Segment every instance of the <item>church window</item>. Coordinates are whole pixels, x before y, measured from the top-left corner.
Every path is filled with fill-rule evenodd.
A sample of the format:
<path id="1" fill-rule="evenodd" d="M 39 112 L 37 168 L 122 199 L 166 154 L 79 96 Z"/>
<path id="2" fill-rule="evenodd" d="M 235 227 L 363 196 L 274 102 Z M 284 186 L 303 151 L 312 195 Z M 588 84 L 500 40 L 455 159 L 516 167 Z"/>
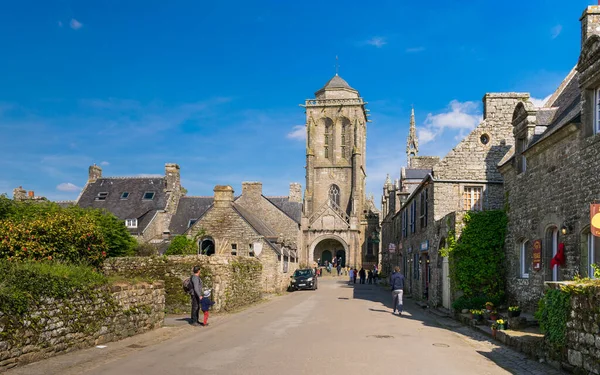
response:
<path id="1" fill-rule="evenodd" d="M 594 131 L 596 134 L 600 133 L 600 87 L 594 90 Z"/>
<path id="2" fill-rule="evenodd" d="M 468 211 L 482 211 L 482 187 L 470 186 L 464 187 L 463 194 L 463 210 Z"/>
<path id="3" fill-rule="evenodd" d="M 324 145 L 324 157 L 327 159 L 331 159 L 333 155 L 333 150 L 332 152 L 333 146 L 333 122 L 332 120 L 327 118 L 325 121 Z"/>
<path id="4" fill-rule="evenodd" d="M 340 190 L 338 186 L 334 184 L 335 185 L 331 185 L 329 191 L 329 197 L 330 201 L 334 203 L 338 206 L 340 205 Z"/>
<path id="5" fill-rule="evenodd" d="M 351 155 L 351 148 L 349 143 L 351 136 L 351 128 L 349 119 L 344 118 L 342 121 L 341 145 L 341 154 L 343 158 L 350 159 Z"/>

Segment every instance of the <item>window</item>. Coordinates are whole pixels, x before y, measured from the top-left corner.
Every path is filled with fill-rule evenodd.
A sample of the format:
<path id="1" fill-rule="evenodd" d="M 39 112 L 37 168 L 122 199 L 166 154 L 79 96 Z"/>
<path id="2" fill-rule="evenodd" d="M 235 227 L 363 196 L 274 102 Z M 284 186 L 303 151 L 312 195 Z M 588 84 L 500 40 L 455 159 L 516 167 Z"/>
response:
<path id="1" fill-rule="evenodd" d="M 332 120 L 327 118 L 325 121 L 324 145 L 324 157 L 329 160 L 332 156 L 332 139 L 333 135 L 332 132 L 333 126 L 333 122 Z"/>
<path id="2" fill-rule="evenodd" d="M 550 226 L 546 231 L 544 246 L 541 248 L 544 253 L 544 262 L 542 266 L 546 269 L 545 281 L 559 281 L 559 266 L 555 266 L 550 269 L 551 261 L 558 251 L 558 228 L 555 226 Z"/>
<path id="3" fill-rule="evenodd" d="M 600 87 L 594 90 L 594 133 L 596 134 L 600 133 Z"/>
<path id="4" fill-rule="evenodd" d="M 594 270 L 592 265 L 600 263 L 600 237 L 593 236 L 590 232 L 588 235 L 587 257 L 586 268 L 587 274 L 590 278 L 594 278 Z"/>
<path id="5" fill-rule="evenodd" d="M 338 206 L 340 205 L 340 190 L 338 186 L 334 184 L 335 185 L 331 185 L 329 191 L 329 197 L 330 201 L 334 203 Z"/>
<path id="6" fill-rule="evenodd" d="M 426 189 L 420 193 L 420 222 L 421 228 L 423 228 L 427 227 L 428 215 L 428 190 Z"/>
<path id="7" fill-rule="evenodd" d="M 406 238 L 408 235 L 408 210 L 406 207 L 402 212 L 402 234 L 403 238 Z"/>
<path id="8" fill-rule="evenodd" d="M 153 200 L 155 193 L 153 192 L 145 192 L 143 198 L 143 200 Z"/>
<path id="9" fill-rule="evenodd" d="M 349 144 L 349 141 L 351 137 L 350 131 L 351 129 L 350 122 L 347 118 L 343 118 L 342 122 L 341 145 L 341 154 L 343 158 L 350 159 L 351 155 L 351 148 Z"/>
<path id="10" fill-rule="evenodd" d="M 106 199 L 109 193 L 107 192 L 99 192 L 94 200 L 101 201 L 107 200 Z"/>
<path id="11" fill-rule="evenodd" d="M 473 210 L 474 211 L 482 211 L 482 187 L 464 187 L 463 194 L 463 209 L 467 211 Z"/>
<path id="12" fill-rule="evenodd" d="M 127 228 L 137 228 L 138 224 L 138 223 L 137 219 L 126 219 L 125 222 Z"/>
<path id="13" fill-rule="evenodd" d="M 231 255 L 237 255 L 237 244 L 231 244 Z"/>
<path id="14" fill-rule="evenodd" d="M 197 219 L 190 219 L 188 223 L 188 228 L 192 227 L 197 221 Z"/>
<path id="15" fill-rule="evenodd" d="M 251 242 L 249 245 L 249 256 L 253 257 L 255 255 L 253 245 Z"/>
<path id="16" fill-rule="evenodd" d="M 416 231 L 416 219 L 417 213 L 416 206 L 416 202 L 417 201 L 413 200 L 410 207 L 410 233 L 415 233 Z"/>
<path id="17" fill-rule="evenodd" d="M 128 199 L 129 195 L 129 192 L 123 192 L 120 198 L 121 199 L 123 200 Z"/>
<path id="18" fill-rule="evenodd" d="M 528 278 L 531 270 L 532 264 L 532 250 L 528 240 L 524 240 L 519 244 L 520 250 L 520 278 Z"/>

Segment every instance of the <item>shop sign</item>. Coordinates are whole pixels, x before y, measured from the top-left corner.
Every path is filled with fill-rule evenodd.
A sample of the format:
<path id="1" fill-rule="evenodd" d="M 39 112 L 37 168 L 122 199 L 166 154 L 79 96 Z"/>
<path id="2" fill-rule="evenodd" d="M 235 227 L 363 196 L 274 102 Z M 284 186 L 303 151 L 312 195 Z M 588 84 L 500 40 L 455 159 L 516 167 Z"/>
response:
<path id="1" fill-rule="evenodd" d="M 533 265 L 532 266 L 534 271 L 540 271 L 542 266 L 541 265 L 542 247 L 541 240 L 536 240 L 533 242 L 532 261 Z"/>
<path id="2" fill-rule="evenodd" d="M 599 238 L 600 234 L 600 204 L 591 204 L 590 207 L 590 230 L 593 235 Z"/>
<path id="3" fill-rule="evenodd" d="M 420 245 L 420 250 L 423 251 L 427 251 L 428 249 L 428 240 L 423 241 Z"/>
<path id="4" fill-rule="evenodd" d="M 390 253 L 395 253 L 396 248 L 395 244 L 391 243 L 390 243 L 388 247 L 389 254 Z"/>

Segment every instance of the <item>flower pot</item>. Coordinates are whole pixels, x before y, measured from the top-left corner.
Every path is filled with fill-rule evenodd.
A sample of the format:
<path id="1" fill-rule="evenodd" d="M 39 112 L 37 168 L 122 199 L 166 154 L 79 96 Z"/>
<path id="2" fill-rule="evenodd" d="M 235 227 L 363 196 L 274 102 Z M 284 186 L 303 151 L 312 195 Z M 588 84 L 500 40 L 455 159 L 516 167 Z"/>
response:
<path id="1" fill-rule="evenodd" d="M 508 316 L 512 318 L 515 317 L 519 317 L 521 313 L 520 309 L 519 311 L 508 311 Z"/>
<path id="2" fill-rule="evenodd" d="M 507 324 L 499 324 L 498 327 L 499 330 L 505 330 L 507 326 Z"/>
<path id="3" fill-rule="evenodd" d="M 497 330 L 498 329 L 492 328 L 492 337 L 495 338 L 496 338 Z"/>

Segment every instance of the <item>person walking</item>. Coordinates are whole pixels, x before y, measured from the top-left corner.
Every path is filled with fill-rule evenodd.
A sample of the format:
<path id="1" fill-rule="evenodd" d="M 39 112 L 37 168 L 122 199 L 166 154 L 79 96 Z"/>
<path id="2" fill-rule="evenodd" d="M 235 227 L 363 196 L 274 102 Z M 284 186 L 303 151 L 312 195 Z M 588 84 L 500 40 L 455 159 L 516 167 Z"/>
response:
<path id="1" fill-rule="evenodd" d="M 373 282 L 373 272 L 370 270 L 368 270 L 368 274 L 367 279 L 368 284 L 372 284 Z"/>
<path id="2" fill-rule="evenodd" d="M 356 281 L 358 277 L 358 271 L 356 267 L 354 267 L 353 270 L 353 283 L 356 284 Z"/>
<path id="3" fill-rule="evenodd" d="M 360 284 L 365 284 L 366 275 L 366 271 L 361 266 L 361 270 L 359 272 L 360 280 Z"/>
<path id="4" fill-rule="evenodd" d="M 209 311 L 210 307 L 216 303 L 210 299 L 211 292 L 210 290 L 206 290 L 203 295 L 203 297 L 201 301 L 201 309 L 203 313 L 203 326 L 208 326 Z"/>
<path id="5" fill-rule="evenodd" d="M 374 284 L 377 284 L 378 278 L 378 270 L 377 266 L 374 266 L 373 273 L 373 280 Z"/>
<path id="6" fill-rule="evenodd" d="M 339 276 L 341 275 L 341 271 L 342 267 L 340 263 L 338 263 L 337 266 L 337 275 Z"/>
<path id="7" fill-rule="evenodd" d="M 353 282 L 354 274 L 354 270 L 352 269 L 350 269 L 348 273 L 349 275 L 349 282 L 351 283 Z"/>
<path id="8" fill-rule="evenodd" d="M 390 280 L 392 294 L 393 300 L 393 314 L 395 314 L 397 309 L 399 315 L 401 315 L 403 310 L 403 296 L 404 280 L 404 276 L 400 272 L 400 267 L 396 266 Z"/>
<path id="9" fill-rule="evenodd" d="M 199 315 L 201 300 L 203 299 L 202 290 L 203 285 L 201 280 L 199 276 L 200 272 L 200 266 L 193 266 L 193 273 L 190 278 L 190 283 L 192 284 L 191 297 L 192 310 L 191 313 L 191 324 L 196 326 L 200 326 L 199 319 Z"/>

